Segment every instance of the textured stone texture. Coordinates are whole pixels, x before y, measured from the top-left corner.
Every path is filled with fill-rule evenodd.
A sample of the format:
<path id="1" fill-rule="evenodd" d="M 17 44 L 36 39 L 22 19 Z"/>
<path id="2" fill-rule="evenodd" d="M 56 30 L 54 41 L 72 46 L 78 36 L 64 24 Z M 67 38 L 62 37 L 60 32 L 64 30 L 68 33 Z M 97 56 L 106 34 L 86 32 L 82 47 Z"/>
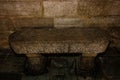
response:
<path id="1" fill-rule="evenodd" d="M 59 28 L 74 27 L 99 27 L 103 28 L 112 27 L 119 27 L 120 25 L 120 17 L 118 16 L 110 16 L 106 17 L 98 17 L 84 18 L 55 18 L 54 21 L 55 25 L 54 23 L 55 27 Z"/>
<path id="2" fill-rule="evenodd" d="M 39 28 L 43 27 L 41 28 L 48 27 L 53 27 L 54 25 L 54 20 L 51 18 L 37 18 L 31 17 L 33 18 L 13 18 L 14 26 L 15 24 L 15 29 L 26 28 L 33 28 L 34 27 Z"/>
<path id="3" fill-rule="evenodd" d="M 98 0 L 100 1 L 90 0 L 79 0 L 78 4 L 79 4 L 78 10 L 79 14 L 80 15 L 89 16 L 93 16 L 100 15 L 102 11 L 103 7 L 103 6 L 100 5 L 104 2 L 102 1 Z"/>
<path id="4" fill-rule="evenodd" d="M 120 27 L 120 16 L 108 16 L 104 17 L 103 16 L 99 17 L 95 17 L 87 18 L 82 19 L 84 22 L 84 26 L 87 27 L 100 27 L 104 28 L 107 27 L 105 28 L 110 27 Z"/>
<path id="5" fill-rule="evenodd" d="M 84 16 L 85 18 L 83 19 L 85 23 L 84 27 L 85 26 L 89 27 L 93 26 L 102 27 L 104 28 L 105 27 L 114 27 L 118 26 L 119 28 L 120 24 L 120 15 L 119 17 L 120 13 L 120 1 L 118 0 L 96 0 L 98 1 L 94 0 L 79 0 L 78 5 L 78 14 L 83 17 Z"/>
<path id="6" fill-rule="evenodd" d="M 38 29 L 26 30 L 15 33 L 10 37 L 10 44 L 14 51 L 19 54 L 23 53 L 25 54 L 36 53 L 86 53 L 92 55 L 92 53 L 100 53 L 105 51 L 109 42 L 106 35 L 103 31 L 96 29 L 90 29 L 82 28 L 84 29 L 78 28 L 73 28 L 69 29 Z"/>
<path id="7" fill-rule="evenodd" d="M 120 15 L 120 0 L 108 0 L 107 4 L 106 5 L 104 10 L 104 14 L 102 15 Z"/>
<path id="8" fill-rule="evenodd" d="M 44 16 L 47 17 L 72 17 L 77 15 L 77 5 L 76 1 L 59 1 L 61 2 L 57 1 L 45 1 L 43 2 L 44 10 Z"/>
<path id="9" fill-rule="evenodd" d="M 0 32 L 2 32 L 13 31 L 14 29 L 12 21 L 10 18 L 0 18 Z"/>
<path id="10" fill-rule="evenodd" d="M 5 33 L 0 33 L 0 48 L 9 48 L 8 36 L 12 33 L 7 32 Z"/>
<path id="11" fill-rule="evenodd" d="M 111 47 L 113 47 L 120 48 L 120 28 L 118 27 L 116 28 L 107 28 L 106 32 L 107 30 L 111 36 Z"/>
<path id="12" fill-rule="evenodd" d="M 84 23 L 82 19 L 78 18 L 55 18 L 54 20 L 54 24 L 56 28 L 60 28 L 71 27 L 83 27 L 84 25 Z"/>
<path id="13" fill-rule="evenodd" d="M 14 2 L 0 2 L 0 15 L 4 15 L 2 16 L 6 15 L 13 16 L 41 16 L 42 12 L 41 9 L 42 11 L 41 3 L 36 1 L 37 2 L 29 2 L 23 1 L 25 2 L 21 1 L 16 2 L 12 1 Z"/>
<path id="14" fill-rule="evenodd" d="M 88 18 L 88 17 L 74 18 L 56 18 L 54 19 L 54 23 L 55 27 L 59 28 L 74 27 L 99 27 L 103 28 L 112 27 L 119 27 L 120 25 L 120 16 L 110 16 L 104 17 L 100 16 L 102 17 L 94 17 Z"/>
<path id="15" fill-rule="evenodd" d="M 80 0 L 78 1 L 79 7 L 78 8 L 78 12 L 81 17 L 81 15 L 86 16 L 90 16 L 88 17 L 93 16 L 99 16 L 114 15 L 119 15 L 120 11 L 120 1 L 118 0 L 96 0 L 98 1 L 94 0 Z"/>
<path id="16" fill-rule="evenodd" d="M 43 1 L 41 0 L 0 0 L 0 2 L 12 2 L 23 1 L 21 2 L 29 1 L 27 2 L 36 1 Z"/>

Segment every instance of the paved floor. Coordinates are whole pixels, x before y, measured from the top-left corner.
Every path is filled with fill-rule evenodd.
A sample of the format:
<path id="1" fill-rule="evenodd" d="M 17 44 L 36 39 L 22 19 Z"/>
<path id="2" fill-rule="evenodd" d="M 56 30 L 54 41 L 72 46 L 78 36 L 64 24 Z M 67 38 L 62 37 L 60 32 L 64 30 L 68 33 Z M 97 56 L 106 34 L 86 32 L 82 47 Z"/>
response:
<path id="1" fill-rule="evenodd" d="M 2 77 L 2 78 L 0 77 L 0 79 L 0 80 L 4 80 L 6 79 L 2 79 L 5 78 L 7 78 L 6 80 L 12 80 L 11 79 L 14 80 L 106 80 L 101 78 L 104 77 L 100 75 L 101 73 L 101 68 L 100 70 L 98 66 L 98 69 L 97 78 L 88 77 L 84 78 L 84 76 L 78 76 L 74 75 L 74 73 L 75 57 L 66 57 L 62 56 L 60 57 L 56 57 L 52 58 L 51 63 L 48 67 L 48 70 L 49 72 L 42 74 L 44 75 L 40 75 L 34 76 L 26 75 L 23 73 L 24 69 L 25 58 L 24 56 L 20 56 L 16 55 L 10 51 L 8 50 L 0 50 L 0 76 L 3 76 Z M 103 63 L 105 73 L 111 78 L 107 80 L 120 80 L 120 68 L 119 70 L 120 64 L 120 54 L 119 50 L 113 49 L 108 49 L 110 50 L 106 52 L 104 56 L 102 56 L 104 61 L 104 65 Z M 3 75 L 5 76 L 4 78 Z M 14 76 L 12 77 L 10 76 Z"/>

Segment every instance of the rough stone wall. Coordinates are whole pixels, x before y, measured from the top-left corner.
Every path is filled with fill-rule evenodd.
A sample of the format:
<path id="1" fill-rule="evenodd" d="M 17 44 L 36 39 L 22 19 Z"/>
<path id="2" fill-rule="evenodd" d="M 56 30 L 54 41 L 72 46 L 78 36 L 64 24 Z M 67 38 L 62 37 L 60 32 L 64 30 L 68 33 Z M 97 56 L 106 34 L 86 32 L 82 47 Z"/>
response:
<path id="1" fill-rule="evenodd" d="M 0 47 L 7 47 L 8 41 L 7 41 L 9 34 L 18 29 L 25 27 L 29 28 L 34 27 L 48 27 L 50 26 L 62 28 L 60 27 L 119 27 L 120 25 L 120 0 L 0 0 Z"/>

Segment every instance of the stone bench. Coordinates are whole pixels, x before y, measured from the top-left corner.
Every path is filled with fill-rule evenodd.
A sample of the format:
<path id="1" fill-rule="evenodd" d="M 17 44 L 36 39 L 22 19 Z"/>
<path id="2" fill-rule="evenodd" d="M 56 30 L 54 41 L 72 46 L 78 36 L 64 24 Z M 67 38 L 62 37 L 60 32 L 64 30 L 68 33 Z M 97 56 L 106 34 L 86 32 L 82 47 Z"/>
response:
<path id="1" fill-rule="evenodd" d="M 83 60 L 87 60 L 88 58 L 86 57 L 90 57 L 88 62 L 84 61 L 88 64 L 89 67 L 89 62 L 93 64 L 94 64 L 94 58 L 98 55 L 96 54 L 102 53 L 105 51 L 108 46 L 109 42 L 107 34 L 102 30 L 94 28 L 66 28 L 62 29 L 29 29 L 25 30 L 17 31 L 11 35 L 10 35 L 9 39 L 11 48 L 13 49 L 15 53 L 20 54 L 24 54 L 27 56 L 29 64 L 28 66 L 31 71 L 34 71 L 40 73 L 44 72 L 45 67 L 47 61 L 45 56 L 43 55 L 45 54 L 49 55 L 50 54 L 70 54 L 82 54 Z"/>

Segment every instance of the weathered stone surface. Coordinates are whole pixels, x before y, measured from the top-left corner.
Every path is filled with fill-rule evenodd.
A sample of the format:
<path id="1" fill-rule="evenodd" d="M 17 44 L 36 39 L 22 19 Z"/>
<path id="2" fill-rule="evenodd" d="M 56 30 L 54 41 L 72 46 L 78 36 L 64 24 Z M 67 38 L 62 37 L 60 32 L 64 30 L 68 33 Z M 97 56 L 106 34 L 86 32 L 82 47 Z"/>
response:
<path id="1" fill-rule="evenodd" d="M 94 0 L 79 0 L 78 3 L 79 7 L 78 5 L 78 12 L 80 16 L 99 16 L 114 15 L 119 15 L 120 11 L 120 1 L 118 0 L 96 0 L 98 1 Z"/>
<path id="2" fill-rule="evenodd" d="M 8 38 L 11 33 L 7 32 L 5 33 L 0 33 L 0 48 L 9 48 L 9 43 Z"/>
<path id="3" fill-rule="evenodd" d="M 89 54 L 94 53 L 100 53 L 105 51 L 107 47 L 108 43 L 109 43 L 105 33 L 102 31 L 98 29 L 93 29 L 75 28 L 71 28 L 69 29 L 38 29 L 26 30 L 14 33 L 14 34 L 10 36 L 10 44 L 12 48 L 13 48 L 15 52 L 19 54 L 23 53 L 25 54 L 34 53 L 38 54 L 36 53 L 85 53 Z"/>
<path id="4" fill-rule="evenodd" d="M 106 31 L 108 31 L 109 35 L 110 33 L 111 39 L 111 47 L 113 47 L 120 48 L 120 27 L 115 27 L 117 28 L 113 27 L 109 27 L 111 28 L 107 28 Z"/>
<path id="5" fill-rule="evenodd" d="M 71 27 L 84 27 L 84 23 L 82 19 L 78 18 L 55 18 L 54 20 L 54 24 L 56 28 L 60 28 Z"/>
<path id="6" fill-rule="evenodd" d="M 105 8 L 103 14 L 104 15 L 120 15 L 120 0 L 108 0 L 106 6 L 105 4 Z"/>
<path id="7" fill-rule="evenodd" d="M 119 27 L 120 25 L 120 16 L 108 16 L 104 17 L 100 16 L 102 17 L 97 17 L 85 18 L 83 19 L 84 23 L 84 26 L 87 27 L 94 27 L 92 26 L 96 27 L 100 27 L 104 28 L 107 27 L 105 28 L 110 27 Z"/>
<path id="8" fill-rule="evenodd" d="M 13 18 L 14 24 L 16 29 L 25 28 L 30 28 L 37 27 L 35 28 L 48 27 L 53 27 L 54 25 L 54 20 L 51 18 L 37 18 L 34 17 L 30 18 Z"/>
<path id="9" fill-rule="evenodd" d="M 11 2 L 0 2 L 0 15 L 16 16 L 39 16 L 40 17 L 42 13 L 42 7 L 40 2 L 36 1 L 37 2 L 33 2 L 19 1 L 17 2 L 15 1 Z"/>
<path id="10" fill-rule="evenodd" d="M 80 15 L 90 16 L 93 15 L 91 16 L 100 15 L 102 11 L 102 6 L 100 5 L 103 1 L 89 0 L 79 0 L 78 4 L 79 6 L 78 7 L 78 11 L 79 15 Z"/>
<path id="11" fill-rule="evenodd" d="M 42 0 L 45 1 L 53 1 L 58 2 L 69 1 L 74 1 L 72 0 Z M 76 1 L 78 0 L 73 0 Z"/>
<path id="12" fill-rule="evenodd" d="M 41 0 L 0 0 L 0 2 L 14 2 L 12 1 L 16 2 L 19 1 L 17 2 L 21 1 L 25 2 L 26 1 L 30 2 L 33 1 L 43 1 Z"/>
<path id="13" fill-rule="evenodd" d="M 56 18 L 54 19 L 54 23 L 55 27 L 59 28 L 74 27 L 99 27 L 103 28 L 112 27 L 119 27 L 120 25 L 120 16 L 109 16 L 103 17 L 105 16 L 101 16 L 97 17 L 93 17 L 89 18 L 87 17 L 73 18 Z"/>
<path id="14" fill-rule="evenodd" d="M 9 18 L 0 18 L 0 32 L 2 32 L 13 31 L 14 29 L 14 27 L 11 19 Z"/>
<path id="15" fill-rule="evenodd" d="M 70 17 L 78 15 L 77 14 L 77 5 L 76 1 L 45 1 L 43 2 L 44 10 L 44 16 L 47 17 Z"/>

